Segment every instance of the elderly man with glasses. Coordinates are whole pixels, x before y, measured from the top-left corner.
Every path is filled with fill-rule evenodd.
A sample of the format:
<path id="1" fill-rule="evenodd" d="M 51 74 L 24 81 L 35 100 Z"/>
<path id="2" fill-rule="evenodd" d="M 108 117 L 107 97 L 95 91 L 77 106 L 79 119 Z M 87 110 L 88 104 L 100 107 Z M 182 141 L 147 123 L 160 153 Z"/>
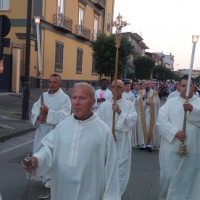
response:
<path id="1" fill-rule="evenodd" d="M 131 166 L 132 141 L 132 130 L 137 120 L 137 114 L 135 110 L 134 104 L 130 101 L 122 97 L 122 93 L 124 92 L 124 84 L 121 80 L 117 80 L 116 101 L 117 99 L 116 103 L 111 99 L 102 103 L 99 107 L 97 111 L 97 114 L 111 129 L 112 125 L 112 120 L 113 110 L 115 113 L 115 128 L 116 144 L 118 160 L 118 166 L 121 195 L 122 196 L 126 188 L 129 179 Z M 115 83 L 113 80 L 111 87 L 112 94 L 114 95 L 114 89 Z"/>

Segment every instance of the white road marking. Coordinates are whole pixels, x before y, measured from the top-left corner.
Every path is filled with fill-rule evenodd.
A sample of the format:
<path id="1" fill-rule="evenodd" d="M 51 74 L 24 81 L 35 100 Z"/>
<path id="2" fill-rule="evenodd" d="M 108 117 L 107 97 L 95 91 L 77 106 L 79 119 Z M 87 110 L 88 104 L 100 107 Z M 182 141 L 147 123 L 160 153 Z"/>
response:
<path id="1" fill-rule="evenodd" d="M 0 151 L 0 155 L 2 155 L 8 152 L 12 151 L 16 149 L 24 146 L 33 142 L 35 140 L 33 139 L 30 140 L 25 142 L 21 144 L 19 144 L 15 146 L 8 148 L 4 150 Z"/>

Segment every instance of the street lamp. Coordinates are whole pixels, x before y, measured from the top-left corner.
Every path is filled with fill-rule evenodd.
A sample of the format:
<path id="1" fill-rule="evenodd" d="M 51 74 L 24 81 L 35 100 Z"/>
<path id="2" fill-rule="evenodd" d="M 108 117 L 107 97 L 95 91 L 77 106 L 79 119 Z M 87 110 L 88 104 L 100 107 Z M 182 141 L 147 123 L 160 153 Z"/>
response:
<path id="1" fill-rule="evenodd" d="M 22 103 L 22 119 L 28 120 L 29 118 L 29 107 L 30 89 L 30 82 L 29 78 L 30 68 L 30 51 L 31 33 L 31 29 L 32 11 L 32 0 L 28 0 L 27 3 L 27 15 L 26 32 L 26 41 L 25 66 L 25 70 L 24 75 L 22 78 L 22 87 L 23 91 L 22 96 L 23 94 Z"/>
<path id="2" fill-rule="evenodd" d="M 36 26 L 37 39 L 37 43 L 38 59 L 38 68 L 39 72 L 40 86 L 40 91 L 41 101 L 41 105 L 45 104 L 44 103 L 43 94 L 43 83 L 42 85 L 43 80 L 42 80 L 43 78 L 42 73 L 41 58 L 41 54 L 40 39 L 40 30 L 39 32 L 40 18 L 41 20 L 40 16 L 35 16 L 34 19 Z"/>
<path id="3" fill-rule="evenodd" d="M 199 36 L 197 35 L 193 35 L 192 37 L 192 41 L 193 45 L 191 59 L 189 72 L 187 86 L 186 95 L 186 99 L 185 103 L 188 103 L 189 93 L 190 89 L 191 77 L 193 66 L 194 57 L 196 44 L 198 41 Z M 188 154 L 186 146 L 184 143 L 185 142 L 182 142 L 179 149 L 178 154 L 178 155 L 183 156 L 188 156 Z M 183 133 L 187 134 L 186 133 L 186 121 L 187 111 L 184 112 L 183 127 Z"/>

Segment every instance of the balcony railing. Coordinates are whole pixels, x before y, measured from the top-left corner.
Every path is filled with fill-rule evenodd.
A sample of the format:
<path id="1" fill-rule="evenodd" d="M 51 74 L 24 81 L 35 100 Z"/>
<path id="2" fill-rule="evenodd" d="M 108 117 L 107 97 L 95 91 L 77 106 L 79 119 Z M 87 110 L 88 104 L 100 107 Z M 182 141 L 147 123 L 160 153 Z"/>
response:
<path id="1" fill-rule="evenodd" d="M 94 0 L 94 4 L 100 9 L 103 10 L 101 9 L 105 9 L 105 0 Z"/>
<path id="2" fill-rule="evenodd" d="M 60 13 L 56 13 L 55 15 L 54 13 L 54 26 L 59 29 L 60 29 L 65 32 L 72 32 L 72 23 L 73 23 L 72 19 L 69 18 L 64 15 L 65 14 Z"/>
<path id="3" fill-rule="evenodd" d="M 82 25 L 77 25 L 76 24 L 75 29 L 76 36 L 84 40 L 90 40 L 90 36 L 91 30 L 87 28 Z"/>

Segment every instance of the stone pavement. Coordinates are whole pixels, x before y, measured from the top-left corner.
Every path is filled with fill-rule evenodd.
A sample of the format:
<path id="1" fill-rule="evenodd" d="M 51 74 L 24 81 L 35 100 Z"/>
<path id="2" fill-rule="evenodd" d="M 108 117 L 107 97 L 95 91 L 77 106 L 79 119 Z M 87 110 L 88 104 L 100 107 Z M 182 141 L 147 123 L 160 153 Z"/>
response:
<path id="1" fill-rule="evenodd" d="M 0 93 L 0 142 L 2 142 L 11 137 L 24 134 L 34 130 L 34 129 L 30 121 L 21 119 L 22 113 L 22 93 Z M 39 88 L 35 89 L 30 89 L 29 111 L 31 111 L 33 105 L 35 101 L 37 101 L 40 95 L 40 93 Z M 70 96 L 71 94 L 71 90 L 66 91 L 65 89 L 62 90 Z M 43 89 L 43 91 L 47 91 L 47 89 Z"/>

